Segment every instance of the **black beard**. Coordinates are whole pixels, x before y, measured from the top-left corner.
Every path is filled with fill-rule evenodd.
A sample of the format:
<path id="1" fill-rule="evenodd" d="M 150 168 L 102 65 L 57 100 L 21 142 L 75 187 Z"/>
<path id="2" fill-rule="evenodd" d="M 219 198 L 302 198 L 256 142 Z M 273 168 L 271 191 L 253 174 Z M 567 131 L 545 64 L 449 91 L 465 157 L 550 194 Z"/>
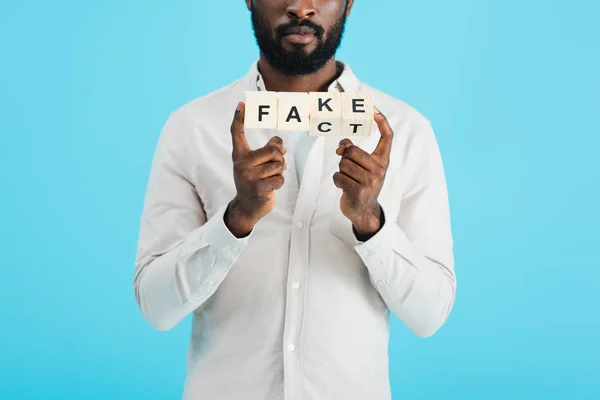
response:
<path id="1" fill-rule="evenodd" d="M 298 20 L 277 27 L 274 38 L 269 28 L 266 20 L 262 14 L 253 7 L 251 12 L 253 28 L 258 46 L 264 56 L 270 65 L 280 73 L 286 76 L 297 76 L 313 74 L 322 68 L 335 54 L 341 43 L 345 27 L 346 18 L 345 12 L 328 33 L 323 42 L 324 32 L 323 28 L 309 21 L 298 22 Z M 301 44 L 295 51 L 289 52 L 283 48 L 282 43 L 285 32 L 289 27 L 309 26 L 315 33 L 315 38 L 318 42 L 317 47 L 310 53 L 306 52 Z"/>

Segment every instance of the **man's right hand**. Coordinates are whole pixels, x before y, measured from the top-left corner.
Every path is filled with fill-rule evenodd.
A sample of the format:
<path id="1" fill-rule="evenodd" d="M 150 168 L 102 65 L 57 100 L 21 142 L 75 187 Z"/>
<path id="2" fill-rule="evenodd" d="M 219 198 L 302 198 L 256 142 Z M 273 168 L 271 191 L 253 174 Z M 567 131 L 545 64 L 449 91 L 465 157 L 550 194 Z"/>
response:
<path id="1" fill-rule="evenodd" d="M 256 223 L 273 209 L 275 204 L 275 190 L 281 188 L 284 183 L 283 173 L 287 168 L 283 156 L 286 152 L 281 138 L 276 136 L 270 139 L 264 147 L 253 151 L 247 143 L 244 131 L 244 125 L 245 103 L 239 102 L 231 126 L 233 149 L 232 156 L 234 168 L 234 179 L 237 192 L 236 196 L 230 203 L 225 215 L 225 223 L 233 235 L 239 238 L 246 236 L 250 233 Z"/>

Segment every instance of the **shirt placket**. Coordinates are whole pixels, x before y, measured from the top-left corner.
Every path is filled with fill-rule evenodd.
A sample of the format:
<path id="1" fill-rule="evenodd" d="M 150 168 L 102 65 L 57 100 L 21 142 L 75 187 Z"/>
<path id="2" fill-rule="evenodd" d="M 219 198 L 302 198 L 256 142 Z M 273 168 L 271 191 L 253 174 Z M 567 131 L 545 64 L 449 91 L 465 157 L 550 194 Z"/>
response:
<path id="1" fill-rule="evenodd" d="M 286 294 L 286 306 L 283 334 L 284 396 L 285 400 L 303 400 L 302 339 L 302 328 L 304 321 L 305 302 L 307 293 L 306 280 L 309 258 L 310 228 L 319 193 L 323 164 L 323 155 L 324 137 L 319 137 L 314 143 L 307 158 L 302 183 L 298 182 L 296 178 L 295 163 L 293 152 L 288 153 L 286 158 L 290 158 L 290 173 L 295 174 L 288 181 L 288 201 L 286 205 L 289 211 L 293 211 L 292 225 L 291 229 Z M 256 90 L 262 91 L 266 90 L 263 79 L 259 74 L 256 79 Z M 336 81 L 329 87 L 328 91 L 343 92 L 340 82 Z"/>
<path id="2" fill-rule="evenodd" d="M 291 228 L 286 299 L 286 307 L 284 333 L 283 339 L 285 396 L 285 400 L 299 400 L 303 398 L 302 383 L 302 356 L 301 339 L 304 314 L 306 290 L 306 277 L 309 259 L 309 239 L 311 222 L 318 196 L 319 184 L 302 184 L 299 191 Z M 309 154 L 305 168 L 303 182 L 320 182 L 322 172 L 323 138 L 319 138 L 314 144 Z"/>

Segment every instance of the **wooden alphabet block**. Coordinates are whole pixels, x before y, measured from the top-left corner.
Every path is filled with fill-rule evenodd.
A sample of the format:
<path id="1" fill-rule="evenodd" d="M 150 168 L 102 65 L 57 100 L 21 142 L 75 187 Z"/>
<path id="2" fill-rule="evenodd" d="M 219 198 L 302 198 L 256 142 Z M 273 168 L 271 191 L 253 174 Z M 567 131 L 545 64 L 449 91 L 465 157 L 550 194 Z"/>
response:
<path id="1" fill-rule="evenodd" d="M 244 126 L 246 128 L 273 129 L 277 129 L 278 121 L 278 97 L 276 92 L 262 91 L 246 91 Z"/>
<path id="2" fill-rule="evenodd" d="M 372 93 L 362 92 L 344 92 L 341 94 L 342 114 L 341 135 L 345 137 L 354 136 L 370 136 L 374 115 L 374 101 Z"/>
<path id="3" fill-rule="evenodd" d="M 274 129 L 285 131 L 308 131 L 310 136 L 339 136 L 343 137 L 358 136 L 370 136 L 374 120 L 374 99 L 372 93 L 364 92 L 281 92 L 259 91 L 246 91 L 246 108 L 244 128 Z"/>
<path id="4" fill-rule="evenodd" d="M 305 92 L 278 92 L 278 120 L 277 129 L 283 131 L 287 130 L 300 131 L 308 131 L 310 126 L 310 111 L 309 94 Z"/>
<path id="5" fill-rule="evenodd" d="M 341 136 L 342 113 L 341 94 L 338 92 L 309 92 L 310 102 L 310 123 L 309 136 Z"/>

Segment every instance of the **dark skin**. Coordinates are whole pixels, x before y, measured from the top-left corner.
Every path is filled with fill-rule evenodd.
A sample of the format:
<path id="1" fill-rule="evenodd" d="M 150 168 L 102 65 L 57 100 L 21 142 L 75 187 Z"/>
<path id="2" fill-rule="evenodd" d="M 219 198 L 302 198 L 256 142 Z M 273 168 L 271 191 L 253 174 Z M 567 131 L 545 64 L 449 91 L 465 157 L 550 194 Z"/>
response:
<path id="1" fill-rule="evenodd" d="M 257 222 L 272 211 L 275 205 L 275 193 L 284 183 L 283 172 L 287 169 L 283 156 L 286 152 L 281 137 L 274 136 L 261 149 L 253 150 L 247 144 L 243 127 L 245 104 L 240 102 L 235 112 L 231 128 L 233 146 L 234 178 L 237 194 L 230 204 L 225 216 L 225 221 L 232 234 L 239 238 L 249 235 Z M 382 211 L 378 199 L 388 169 L 393 133 L 384 115 L 377 110 L 374 118 L 382 135 L 374 152 L 370 154 L 356 146 L 348 139 L 341 140 L 335 154 L 341 157 L 338 171 L 333 176 L 334 184 L 343 191 L 340 203 L 341 212 L 351 221 L 358 239 L 366 241 L 377 233 L 383 224 Z M 292 18 L 307 19 L 325 29 L 325 35 L 342 13 L 349 15 L 354 0 L 258 0 L 254 0 L 254 7 L 262 11 L 273 30 L 281 24 L 289 22 Z M 322 68 L 312 75 L 291 77 L 283 75 L 271 66 L 261 53 L 258 65 L 267 89 L 271 91 L 290 92 L 312 92 L 325 91 L 337 77 L 336 61 L 333 57 Z M 305 45 L 305 50 L 310 52 L 317 46 L 314 41 Z M 294 44 L 283 41 L 283 46 L 289 51 L 294 50 Z M 252 0 L 246 0 L 247 8 L 251 10 Z"/>
<path id="2" fill-rule="evenodd" d="M 382 208 L 377 200 L 383 185 L 389 165 L 393 136 L 393 132 L 386 118 L 380 111 L 376 109 L 374 117 L 381 135 L 380 139 L 376 148 L 373 152 L 369 153 L 354 145 L 351 140 L 346 138 L 341 140 L 336 154 L 341 156 L 338 172 L 333 175 L 334 184 L 344 191 L 340 200 L 340 208 L 343 214 L 351 220 L 358 240 L 366 241 L 376 234 L 381 228 L 383 221 Z"/>
<path id="3" fill-rule="evenodd" d="M 234 167 L 234 180 L 237 191 L 235 198 L 231 201 L 225 215 L 225 223 L 233 235 L 239 238 L 247 236 L 258 221 L 268 214 L 275 207 L 275 191 L 283 186 L 284 182 L 283 172 L 287 169 L 283 156 L 286 152 L 281 138 L 276 136 L 270 139 L 264 147 L 253 151 L 247 143 L 243 127 L 245 106 L 241 101 L 237 107 L 231 127 L 232 140 L 233 146 L 232 156 Z"/>
<path id="4" fill-rule="evenodd" d="M 286 23 L 295 18 L 302 20 L 307 19 L 314 23 L 323 27 L 326 32 L 332 27 L 342 11 L 349 17 L 354 0 L 349 0 L 344 12 L 345 0 L 246 0 L 248 11 L 252 7 L 251 3 L 254 1 L 254 7 L 259 8 L 268 20 L 274 31 L 277 26 Z M 315 92 L 326 91 L 327 87 L 335 80 L 337 72 L 335 58 L 330 59 L 323 68 L 310 76 L 288 77 L 281 74 L 271 66 L 261 53 L 258 63 L 258 67 L 262 75 L 267 89 L 271 91 L 290 92 Z M 305 46 L 306 52 L 312 52 L 318 45 L 313 41 Z M 293 50 L 293 46 L 289 42 L 283 41 L 284 48 L 289 51 Z"/>

